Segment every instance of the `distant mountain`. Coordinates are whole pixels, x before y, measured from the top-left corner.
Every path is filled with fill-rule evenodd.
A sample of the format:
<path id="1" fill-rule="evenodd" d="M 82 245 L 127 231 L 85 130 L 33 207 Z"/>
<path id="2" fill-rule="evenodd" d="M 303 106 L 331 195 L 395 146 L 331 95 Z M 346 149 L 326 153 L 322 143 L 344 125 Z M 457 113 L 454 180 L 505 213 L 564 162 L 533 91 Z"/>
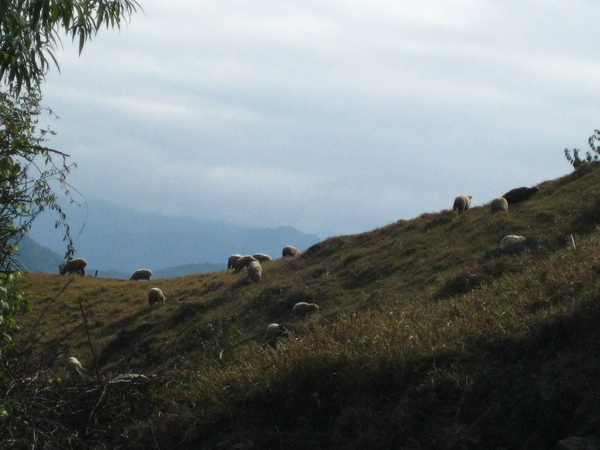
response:
<path id="1" fill-rule="evenodd" d="M 47 248 L 40 245 L 27 235 L 19 243 L 19 255 L 17 260 L 21 265 L 23 269 L 29 272 L 58 273 L 59 265 L 63 263 L 63 257 L 57 253 Z M 199 273 L 206 273 L 226 270 L 227 266 L 225 263 L 221 264 L 217 263 L 203 263 L 201 264 L 191 264 L 175 267 L 171 267 L 153 271 L 153 279 L 166 278 L 171 278 Z M 93 269 L 88 271 L 88 275 L 96 276 L 104 278 L 127 279 L 131 276 L 131 272 L 124 272 L 113 270 L 99 270 Z"/>
<path id="2" fill-rule="evenodd" d="M 288 244 L 303 250 L 322 240 L 318 236 L 301 232 L 292 227 L 254 228 L 225 223 L 204 221 L 188 217 L 170 217 L 156 213 L 142 213 L 117 207 L 98 200 L 88 200 L 88 208 L 70 208 L 67 213 L 76 247 L 76 256 L 88 259 L 90 275 L 98 270 L 101 277 L 106 273 L 117 274 L 130 274 L 139 268 L 150 268 L 158 278 L 161 269 L 183 270 L 175 276 L 198 272 L 194 267 L 199 264 L 217 264 L 224 270 L 228 256 L 234 253 L 249 254 L 261 252 L 276 258 L 281 257 L 281 249 Z M 34 240 L 62 255 L 65 249 L 60 228 L 55 228 L 55 218 L 50 211 L 41 215 L 34 223 L 30 235 Z"/>
<path id="3" fill-rule="evenodd" d="M 19 253 L 17 260 L 26 271 L 31 272 L 35 272 L 58 273 L 59 265 L 63 263 L 63 258 L 57 253 L 39 244 L 28 236 L 26 236 L 18 243 Z"/>

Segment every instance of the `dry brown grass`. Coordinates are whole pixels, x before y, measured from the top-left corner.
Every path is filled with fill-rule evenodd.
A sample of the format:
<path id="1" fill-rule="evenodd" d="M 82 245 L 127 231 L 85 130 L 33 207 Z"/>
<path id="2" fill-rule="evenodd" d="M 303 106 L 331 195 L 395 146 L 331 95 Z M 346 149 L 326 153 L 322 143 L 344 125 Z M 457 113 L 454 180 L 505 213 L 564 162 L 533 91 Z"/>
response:
<path id="1" fill-rule="evenodd" d="M 600 223 L 599 170 L 585 170 L 542 184 L 542 191 L 529 201 L 512 207 L 508 214 L 491 214 L 487 206 L 471 209 L 459 217 L 446 210 L 357 235 L 334 237 L 315 245 L 299 258 L 266 262 L 261 283 L 244 283 L 243 275 L 224 272 L 145 282 L 25 274 L 22 287 L 34 303 L 34 312 L 22 318 L 21 344 L 31 346 L 31 358 L 51 376 L 59 376 L 52 358 L 58 353 L 74 354 L 89 368 L 95 367 L 90 342 L 101 377 L 127 372 L 140 372 L 154 377 L 144 418 L 118 424 L 119 411 L 115 411 L 114 434 L 95 433 L 94 445 L 104 449 L 127 442 L 130 448 L 227 448 L 252 444 L 257 448 L 548 448 L 569 435 L 596 433 L 594 419 L 600 400 L 593 387 L 600 368 L 595 357 L 600 335 L 595 324 L 600 319 L 599 296 L 596 281 L 600 272 Z M 490 255 L 507 233 L 539 238 L 544 245 L 518 254 Z M 271 321 L 286 324 L 291 334 L 275 350 L 263 344 L 263 332 Z M 317 302 L 322 312 L 306 321 L 291 321 L 291 307 L 298 301 Z M 150 309 L 145 294 L 151 286 L 161 287 L 168 299 L 164 306 Z M 563 241 L 565 234 L 575 234 L 578 250 L 567 250 Z"/>

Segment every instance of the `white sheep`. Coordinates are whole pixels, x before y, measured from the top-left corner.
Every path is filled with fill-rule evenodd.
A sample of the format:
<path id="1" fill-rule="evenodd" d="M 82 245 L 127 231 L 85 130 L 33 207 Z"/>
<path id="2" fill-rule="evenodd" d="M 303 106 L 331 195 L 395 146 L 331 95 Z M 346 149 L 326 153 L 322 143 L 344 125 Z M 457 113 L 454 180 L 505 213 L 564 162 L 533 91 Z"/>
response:
<path id="1" fill-rule="evenodd" d="M 292 312 L 293 316 L 299 318 L 305 318 L 311 314 L 319 311 L 319 307 L 317 304 L 304 302 L 299 302 L 294 305 Z"/>
<path id="2" fill-rule="evenodd" d="M 65 364 L 67 371 L 68 377 L 75 377 L 84 378 L 85 370 L 80 363 L 77 358 L 73 357 L 69 357 Z"/>
<path id="3" fill-rule="evenodd" d="M 85 269 L 87 265 L 87 261 L 81 257 L 76 259 L 72 259 L 68 260 L 65 264 L 59 266 L 59 271 L 60 275 L 64 275 L 67 273 L 73 273 L 81 275 L 81 277 L 85 277 L 86 273 Z"/>
<path id="4" fill-rule="evenodd" d="M 234 269 L 237 262 L 242 256 L 242 255 L 237 254 L 233 254 L 228 258 L 227 269 Z"/>
<path id="5" fill-rule="evenodd" d="M 234 272 L 238 272 L 247 267 L 251 262 L 256 261 L 257 261 L 254 257 L 250 255 L 240 257 L 235 264 L 234 268 Z"/>
<path id="6" fill-rule="evenodd" d="M 253 255 L 252 255 L 256 260 L 262 263 L 263 262 L 272 260 L 272 257 L 263 253 L 257 253 Z"/>
<path id="7" fill-rule="evenodd" d="M 262 268 L 259 262 L 257 261 L 251 261 L 248 266 L 247 271 L 248 275 L 248 279 L 253 282 L 257 282 L 261 280 L 262 276 Z"/>
<path id="8" fill-rule="evenodd" d="M 498 197 L 498 198 L 493 199 L 490 206 L 491 206 L 492 213 L 503 212 L 507 212 L 508 210 L 508 203 L 506 199 L 502 197 Z"/>
<path id="9" fill-rule="evenodd" d="M 139 269 L 134 272 L 131 277 L 130 280 L 148 280 L 148 282 L 153 274 L 151 270 L 147 269 Z"/>
<path id="10" fill-rule="evenodd" d="M 282 337 L 287 335 L 287 331 L 285 327 L 276 323 L 271 323 L 267 328 L 265 335 L 265 339 L 270 346 L 275 347 L 277 340 Z"/>
<path id="11" fill-rule="evenodd" d="M 460 195 L 455 198 L 455 200 L 453 206 L 453 211 L 457 211 L 459 216 L 463 211 L 468 210 L 471 204 L 471 202 L 472 196 L 464 195 Z"/>
<path id="12" fill-rule="evenodd" d="M 503 248 L 512 245 L 516 244 L 516 243 L 524 241 L 526 239 L 524 236 L 512 235 L 507 235 L 501 240 L 500 247 Z"/>
<path id="13" fill-rule="evenodd" d="M 166 299 L 161 289 L 156 287 L 152 287 L 148 292 L 148 302 L 151 307 L 155 305 L 156 304 L 164 304 Z"/>
<path id="14" fill-rule="evenodd" d="M 294 257 L 300 255 L 300 251 L 296 248 L 292 246 L 285 246 L 282 251 L 282 257 Z"/>

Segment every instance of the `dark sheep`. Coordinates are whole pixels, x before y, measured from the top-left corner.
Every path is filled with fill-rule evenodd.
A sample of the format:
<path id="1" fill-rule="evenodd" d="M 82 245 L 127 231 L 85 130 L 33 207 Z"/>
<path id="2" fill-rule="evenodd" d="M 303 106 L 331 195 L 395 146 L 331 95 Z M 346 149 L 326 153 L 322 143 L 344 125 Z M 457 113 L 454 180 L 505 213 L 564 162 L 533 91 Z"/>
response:
<path id="1" fill-rule="evenodd" d="M 518 203 L 529 199 L 536 193 L 540 191 L 539 187 L 530 187 L 532 188 L 525 187 L 521 187 L 513 189 L 509 191 L 502 196 L 506 199 L 509 205 Z"/>

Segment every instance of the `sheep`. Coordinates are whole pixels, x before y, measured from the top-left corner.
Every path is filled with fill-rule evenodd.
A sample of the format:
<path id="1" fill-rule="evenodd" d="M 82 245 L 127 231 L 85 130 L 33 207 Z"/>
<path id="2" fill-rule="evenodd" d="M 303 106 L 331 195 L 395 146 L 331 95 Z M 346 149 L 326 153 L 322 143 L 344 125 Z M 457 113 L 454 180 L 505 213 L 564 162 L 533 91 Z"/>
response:
<path id="1" fill-rule="evenodd" d="M 149 281 L 152 275 L 153 274 L 151 270 L 147 269 L 139 269 L 134 272 L 131 277 L 130 280 L 147 280 Z"/>
<path id="2" fill-rule="evenodd" d="M 239 258 L 235 264 L 234 268 L 234 272 L 238 272 L 247 267 L 251 262 L 256 261 L 257 261 L 254 257 L 250 255 L 246 255 Z"/>
<path id="3" fill-rule="evenodd" d="M 68 260 L 65 264 L 59 266 L 59 271 L 60 275 L 64 275 L 67 273 L 73 273 L 81 275 L 81 277 L 85 277 L 86 273 L 85 269 L 87 265 L 87 261 L 81 257 L 76 259 L 72 259 Z"/>
<path id="4" fill-rule="evenodd" d="M 524 236 L 512 235 L 506 235 L 502 240 L 499 247 L 503 248 L 512 245 L 516 244 L 516 243 L 524 241 L 526 239 Z"/>
<path id="5" fill-rule="evenodd" d="M 492 213 L 503 212 L 508 212 L 508 203 L 506 199 L 502 197 L 498 197 L 498 198 L 493 199 L 491 203 L 491 207 Z"/>
<path id="6" fill-rule="evenodd" d="M 501 247 L 487 251 L 485 255 L 485 259 L 492 259 L 501 257 L 507 255 L 512 255 L 510 256 L 518 255 L 524 252 L 531 251 L 537 251 L 547 249 L 550 245 L 548 241 L 544 239 L 530 237 L 520 242 L 507 246 L 503 248 Z"/>
<path id="7" fill-rule="evenodd" d="M 80 378 L 84 378 L 85 369 L 82 366 L 78 359 L 74 357 L 69 357 L 65 364 L 67 371 L 68 377 L 73 377 L 77 376 Z"/>
<path id="8" fill-rule="evenodd" d="M 305 318 L 309 315 L 318 311 L 319 311 L 319 306 L 313 303 L 301 302 L 297 302 L 294 306 L 292 310 L 293 317 Z"/>
<path id="9" fill-rule="evenodd" d="M 267 328 L 265 335 L 265 339 L 268 345 L 275 347 L 277 342 L 280 338 L 288 335 L 286 328 L 276 323 L 271 323 Z"/>
<path id="10" fill-rule="evenodd" d="M 268 261 L 272 261 L 272 257 L 263 253 L 257 253 L 253 255 L 252 255 L 256 260 L 262 263 L 263 262 Z"/>
<path id="11" fill-rule="evenodd" d="M 155 305 L 156 304 L 164 304 L 166 299 L 161 289 L 156 287 L 152 287 L 148 292 L 148 302 L 151 307 Z"/>
<path id="12" fill-rule="evenodd" d="M 300 255 L 300 251 L 296 248 L 292 246 L 287 246 L 283 248 L 282 253 L 282 257 L 294 257 Z"/>
<path id="13" fill-rule="evenodd" d="M 471 202 L 472 196 L 465 195 L 461 195 L 457 197 L 456 196 L 453 206 L 453 211 L 457 211 L 459 216 L 463 211 L 464 211 L 469 209 Z"/>
<path id="14" fill-rule="evenodd" d="M 248 279 L 252 282 L 257 282 L 261 280 L 262 276 L 262 268 L 259 262 L 257 261 L 251 261 L 248 266 L 247 271 L 248 275 Z"/>
<path id="15" fill-rule="evenodd" d="M 507 200 L 508 204 L 513 204 L 528 200 L 536 193 L 540 191 L 539 187 L 536 186 L 531 188 L 525 187 L 516 188 L 509 191 L 502 196 Z"/>
<path id="16" fill-rule="evenodd" d="M 242 257 L 242 255 L 236 254 L 232 254 L 228 259 L 227 268 L 228 270 L 236 268 L 235 267 L 235 265 L 238 260 Z"/>

